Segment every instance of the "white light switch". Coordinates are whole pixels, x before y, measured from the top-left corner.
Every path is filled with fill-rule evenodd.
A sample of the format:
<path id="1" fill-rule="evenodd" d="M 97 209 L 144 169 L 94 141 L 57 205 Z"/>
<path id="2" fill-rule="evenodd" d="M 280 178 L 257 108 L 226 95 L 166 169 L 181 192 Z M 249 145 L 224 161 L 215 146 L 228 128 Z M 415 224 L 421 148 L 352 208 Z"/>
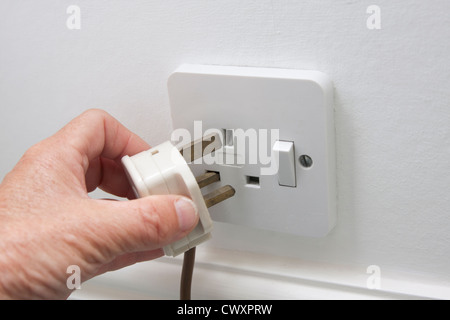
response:
<path id="1" fill-rule="evenodd" d="M 278 182 L 280 186 L 296 187 L 295 161 L 294 156 L 294 143 L 290 141 L 276 141 L 273 147 L 273 155 L 278 165 Z"/>

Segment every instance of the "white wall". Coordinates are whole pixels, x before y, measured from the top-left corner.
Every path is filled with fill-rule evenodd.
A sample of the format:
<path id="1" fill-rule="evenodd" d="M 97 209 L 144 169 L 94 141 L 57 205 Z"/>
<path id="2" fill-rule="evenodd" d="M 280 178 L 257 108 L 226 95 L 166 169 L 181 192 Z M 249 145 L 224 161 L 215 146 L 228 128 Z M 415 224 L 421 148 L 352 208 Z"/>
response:
<path id="1" fill-rule="evenodd" d="M 390 297 L 391 292 L 423 297 L 450 297 L 450 92 L 449 88 L 450 72 L 450 2 L 443 0 L 428 1 L 286 0 L 219 1 L 145 0 L 134 1 L 66 0 L 1 0 L 0 5 L 0 145 L 2 149 L 0 177 L 9 171 L 27 147 L 49 135 L 87 108 L 99 107 L 108 111 L 151 144 L 156 144 L 168 138 L 171 128 L 166 82 L 170 73 L 181 63 L 190 63 L 313 69 L 327 73 L 335 83 L 335 94 L 338 172 L 338 225 L 326 239 L 308 239 L 216 223 L 214 239 L 200 249 L 198 268 L 194 282 L 194 297 L 287 297 L 300 298 L 323 297 Z M 162 259 L 106 275 L 85 285 L 75 296 L 88 297 L 90 292 L 99 297 L 153 297 L 176 298 L 179 260 Z M 366 267 L 377 264 L 382 270 L 382 292 L 364 292 L 367 278 Z M 366 8 L 373 3 L 381 7 L 381 30 L 368 30 Z M 81 7 L 81 30 L 68 30 L 66 9 L 71 3 Z M 214 291 L 207 286 L 210 281 L 223 285 Z"/>

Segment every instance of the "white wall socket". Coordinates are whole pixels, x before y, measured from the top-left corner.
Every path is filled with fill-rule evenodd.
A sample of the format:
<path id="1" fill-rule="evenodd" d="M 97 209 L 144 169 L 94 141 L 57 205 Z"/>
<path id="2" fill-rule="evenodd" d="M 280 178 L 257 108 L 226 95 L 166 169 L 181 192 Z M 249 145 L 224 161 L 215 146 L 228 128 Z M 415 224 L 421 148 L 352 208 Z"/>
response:
<path id="1" fill-rule="evenodd" d="M 222 179 L 213 188 L 228 184 L 235 188 L 236 196 L 209 209 L 213 220 L 305 236 L 324 237 L 336 224 L 336 188 L 333 98 L 333 86 L 328 77 L 321 72 L 283 69 L 193 65 L 182 65 L 169 77 L 168 86 L 174 130 L 182 128 L 187 129 L 194 139 L 200 137 L 210 129 L 216 129 L 224 135 L 224 148 L 214 153 L 215 159 L 222 159 L 221 163 L 206 164 L 205 162 L 190 165 L 193 172 L 198 175 L 207 171 L 218 171 Z M 244 149 L 241 137 L 246 135 Z M 273 164 L 277 158 L 278 170 Z M 266 158 L 271 153 L 277 157 Z"/>

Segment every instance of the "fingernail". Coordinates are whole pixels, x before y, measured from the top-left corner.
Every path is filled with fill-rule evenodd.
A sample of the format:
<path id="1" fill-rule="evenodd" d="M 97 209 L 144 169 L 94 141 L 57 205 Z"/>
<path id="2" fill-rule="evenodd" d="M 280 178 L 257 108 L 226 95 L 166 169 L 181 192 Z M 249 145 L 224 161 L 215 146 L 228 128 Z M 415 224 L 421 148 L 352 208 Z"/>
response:
<path id="1" fill-rule="evenodd" d="M 195 204 L 191 199 L 181 198 L 174 203 L 175 207 L 178 218 L 180 229 L 184 231 L 191 229 L 193 225 L 197 222 L 197 208 Z"/>

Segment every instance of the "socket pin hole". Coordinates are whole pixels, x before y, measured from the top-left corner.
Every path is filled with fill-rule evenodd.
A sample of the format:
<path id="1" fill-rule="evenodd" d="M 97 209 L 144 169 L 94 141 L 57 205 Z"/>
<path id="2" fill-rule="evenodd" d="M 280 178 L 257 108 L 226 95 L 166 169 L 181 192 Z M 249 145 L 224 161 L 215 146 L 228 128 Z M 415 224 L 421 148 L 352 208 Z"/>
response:
<path id="1" fill-rule="evenodd" d="M 260 178 L 256 176 L 246 176 L 246 185 L 247 187 L 260 188 Z"/>

